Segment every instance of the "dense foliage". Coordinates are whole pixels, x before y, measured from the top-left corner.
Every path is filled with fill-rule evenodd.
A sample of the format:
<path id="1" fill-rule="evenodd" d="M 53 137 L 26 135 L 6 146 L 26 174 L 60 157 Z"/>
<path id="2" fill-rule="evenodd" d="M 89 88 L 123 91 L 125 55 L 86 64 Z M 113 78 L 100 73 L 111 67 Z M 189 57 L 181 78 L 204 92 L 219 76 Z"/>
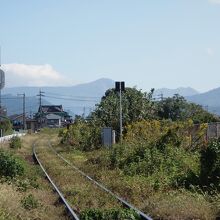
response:
<path id="1" fill-rule="evenodd" d="M 10 146 L 10 148 L 16 149 L 21 148 L 22 144 L 21 139 L 19 137 L 15 136 L 11 138 L 9 146 Z"/>
<path id="2" fill-rule="evenodd" d="M 210 142 L 206 148 L 201 151 L 201 172 L 200 176 L 201 180 L 201 185 L 204 186 L 208 187 L 212 185 L 216 187 L 219 191 L 220 189 L 220 140 L 214 140 Z"/>
<path id="3" fill-rule="evenodd" d="M 195 143 L 190 132 L 192 125 L 192 121 L 183 123 L 177 122 L 169 122 L 163 121 L 161 122 L 155 120 L 151 121 L 143 121 L 134 123 L 127 127 L 127 132 L 125 136 L 124 143 L 121 145 L 115 145 L 110 151 L 106 151 L 105 155 L 98 156 L 95 160 L 91 161 L 91 163 L 100 163 L 101 166 L 105 166 L 108 169 L 119 169 L 124 172 L 125 175 L 132 176 L 136 176 L 138 175 L 147 177 L 154 187 L 158 188 L 165 187 L 189 186 L 192 184 L 199 184 L 200 166 L 200 148 L 198 145 L 199 142 L 202 146 L 206 143 L 204 138 L 205 136 L 205 126 L 201 126 L 192 136 L 198 141 Z"/>
<path id="4" fill-rule="evenodd" d="M 172 97 L 156 101 L 152 100 L 153 90 L 148 94 L 143 93 L 135 88 L 127 88 L 122 96 L 123 110 L 123 141 L 109 149 L 105 149 L 101 148 L 101 127 L 112 127 L 116 132 L 116 136 L 119 131 L 119 95 L 112 89 L 108 90 L 95 110 L 87 119 L 77 118 L 74 124 L 60 132 L 61 140 L 64 143 L 87 154 L 91 155 L 85 162 L 87 169 L 96 169 L 103 173 L 102 175 L 95 172 L 94 176 L 99 177 L 101 181 L 109 174 L 114 176 L 113 178 L 118 179 L 117 175 L 121 175 L 125 177 L 124 184 L 129 184 L 130 179 L 133 183 L 141 179 L 144 183 L 144 189 L 141 181 L 138 185 L 133 184 L 125 194 L 132 195 L 132 191 L 140 191 L 142 197 L 143 189 L 153 194 L 153 199 L 149 202 L 147 194 L 146 212 L 150 209 L 152 213 L 156 213 L 154 217 L 160 219 L 212 219 L 220 214 L 220 209 L 219 205 L 220 197 L 220 140 L 211 139 L 207 139 L 207 130 L 209 122 L 218 122 L 219 118 L 206 111 L 200 106 L 192 103 L 188 103 L 183 97 L 176 95 Z M 115 216 L 115 211 L 111 212 L 104 212 L 101 210 L 87 210 L 82 215 L 82 219 L 121 219 Z M 115 186 L 110 179 L 109 185 L 117 188 L 117 182 Z M 177 204 L 177 207 L 170 207 L 171 202 Z M 118 187 L 120 192 L 122 187 Z M 116 172 L 116 176 L 112 175 Z M 119 185 L 123 184 L 119 181 Z M 156 207 L 160 207 L 156 211 Z"/>
<path id="5" fill-rule="evenodd" d="M 101 128 L 93 125 L 92 122 L 88 122 L 82 119 L 79 119 L 75 121 L 75 122 L 72 126 L 71 125 L 67 131 L 67 129 L 61 130 L 59 136 L 62 136 L 61 143 L 70 145 L 77 149 L 84 150 L 90 150 L 99 148 L 101 144 L 100 134 L 101 132 Z"/>
<path id="6" fill-rule="evenodd" d="M 133 141 L 137 141 L 139 139 L 146 139 L 145 134 L 151 132 L 151 133 L 155 141 L 158 138 L 157 133 L 161 133 L 161 129 L 166 133 L 173 122 L 178 121 L 182 122 L 176 125 L 176 130 L 180 132 L 180 126 L 185 128 L 181 130 L 183 137 L 191 138 L 191 140 L 196 145 L 201 145 L 193 135 L 189 136 L 186 132 L 190 133 L 194 128 L 194 123 L 203 123 L 220 121 L 218 120 L 220 119 L 204 110 L 200 106 L 192 103 L 188 103 L 183 97 L 176 95 L 171 98 L 167 98 L 160 101 L 154 101 L 152 97 L 153 95 L 153 90 L 149 93 L 143 93 L 142 91 L 135 88 L 126 88 L 125 92 L 122 93 L 123 123 L 124 128 L 123 133 L 124 137 Z M 86 150 L 90 150 L 99 148 L 101 143 L 101 127 L 112 127 L 116 132 L 116 138 L 118 141 L 119 133 L 119 94 L 113 89 L 107 90 L 100 103 L 97 107 L 85 121 L 83 118 L 77 118 L 72 126 L 67 130 L 61 131 L 60 135 L 62 138 L 62 143 L 70 144 L 76 148 Z M 134 128 L 129 134 L 129 129 L 131 126 L 135 126 L 137 131 L 141 129 L 140 135 L 137 135 Z M 154 127 L 146 127 L 146 121 L 151 121 L 149 125 Z M 160 124 L 159 128 L 155 125 Z M 187 143 L 185 147 L 190 146 Z M 190 124 L 187 122 L 191 121 Z"/>
<path id="7" fill-rule="evenodd" d="M 204 141 L 207 128 L 207 124 L 200 124 L 195 127 L 192 120 L 174 122 L 167 120 L 143 120 L 131 124 L 126 127 L 126 133 L 124 139 L 126 143 L 132 143 L 136 144 L 141 143 L 156 143 L 162 147 L 164 141 L 169 138 L 169 134 L 171 131 L 172 136 L 177 139 L 176 142 L 181 142 L 181 146 L 186 149 L 187 148 L 193 149 L 197 148 L 202 145 Z M 161 140 L 158 142 L 159 139 Z"/>
<path id="8" fill-rule="evenodd" d="M 18 158 L 7 152 L 1 150 L 0 153 L 0 176 L 10 177 L 12 178 L 21 175 L 23 175 L 25 170 L 25 166 L 23 162 Z"/>
<path id="9" fill-rule="evenodd" d="M 220 120 L 212 114 L 206 111 L 200 106 L 193 103 L 191 103 L 187 102 L 185 98 L 181 96 L 177 95 L 172 96 L 174 97 L 169 97 L 158 102 L 157 103 L 157 108 L 156 106 L 157 112 L 157 116 L 158 114 L 159 119 L 171 119 L 172 121 L 176 121 L 178 120 L 183 121 L 188 119 L 192 119 L 194 123 L 202 123 L 215 122 Z"/>
<path id="10" fill-rule="evenodd" d="M 5 118 L 0 118 L 0 129 L 2 130 L 3 136 L 7 135 L 12 133 L 12 125 L 9 119 Z"/>
<path id="11" fill-rule="evenodd" d="M 123 119 L 123 123 L 125 126 L 133 122 L 144 119 L 150 119 L 156 116 L 152 113 L 154 112 L 154 103 L 152 102 L 152 98 L 153 90 L 148 94 L 134 88 L 126 88 L 125 92 L 122 93 L 122 99 Z M 101 101 L 94 112 L 91 114 L 90 118 L 94 121 L 101 126 L 112 127 L 114 130 L 119 131 L 119 95 L 114 89 L 106 90 L 105 96 L 103 96 Z"/>

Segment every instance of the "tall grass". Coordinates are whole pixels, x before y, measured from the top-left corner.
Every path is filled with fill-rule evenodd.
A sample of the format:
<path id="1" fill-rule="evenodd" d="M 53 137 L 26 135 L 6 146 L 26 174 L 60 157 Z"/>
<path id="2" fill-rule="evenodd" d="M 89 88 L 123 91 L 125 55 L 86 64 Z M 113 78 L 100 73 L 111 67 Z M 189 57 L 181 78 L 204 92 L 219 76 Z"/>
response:
<path id="1" fill-rule="evenodd" d="M 58 202 L 58 197 L 53 191 L 51 187 L 44 177 L 42 173 L 38 167 L 34 162 L 32 158 L 32 145 L 35 140 L 41 138 L 41 134 L 35 135 L 27 135 L 21 139 L 22 141 L 22 147 L 19 149 L 14 149 L 9 147 L 9 143 L 0 144 L 2 151 L 8 151 L 22 162 L 25 166 L 25 172 L 19 176 L 12 178 L 0 177 L 0 219 L 8 219 L 12 220 L 16 219 L 22 219 L 26 220 L 33 219 L 43 219 L 47 220 L 52 219 L 69 219 L 65 214 L 65 209 L 63 205 Z M 30 194 L 34 197 L 33 201 L 31 199 L 27 199 Z M 30 207 L 33 207 L 29 209 L 24 208 L 24 203 Z M 39 205 L 34 207 L 32 203 L 34 201 Z M 43 137 L 46 135 L 42 135 Z"/>

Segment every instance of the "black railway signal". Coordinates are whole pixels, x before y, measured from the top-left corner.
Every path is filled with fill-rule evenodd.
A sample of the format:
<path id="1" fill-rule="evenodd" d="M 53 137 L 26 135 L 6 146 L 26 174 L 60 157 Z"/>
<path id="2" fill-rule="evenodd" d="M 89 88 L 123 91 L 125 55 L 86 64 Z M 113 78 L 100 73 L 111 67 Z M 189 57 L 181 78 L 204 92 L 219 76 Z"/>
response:
<path id="1" fill-rule="evenodd" d="M 121 91 L 125 91 L 125 82 L 124 81 L 120 82 L 116 81 L 118 82 L 115 82 L 115 91 L 120 92 Z"/>

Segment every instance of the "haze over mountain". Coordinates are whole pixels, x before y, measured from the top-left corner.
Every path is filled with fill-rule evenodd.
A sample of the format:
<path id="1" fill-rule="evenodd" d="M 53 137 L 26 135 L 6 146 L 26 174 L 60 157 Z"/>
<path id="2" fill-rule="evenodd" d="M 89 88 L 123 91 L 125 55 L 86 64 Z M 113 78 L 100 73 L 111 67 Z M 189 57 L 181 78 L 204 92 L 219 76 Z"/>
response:
<path id="1" fill-rule="evenodd" d="M 154 93 L 154 97 L 160 96 L 163 95 L 163 97 L 171 97 L 175 94 L 178 94 L 185 97 L 188 96 L 196 95 L 200 93 L 194 89 L 190 87 L 180 87 L 176 89 L 170 89 L 166 88 L 156 89 Z"/>
<path id="2" fill-rule="evenodd" d="M 215 89 L 214 89 L 207 92 L 191 96 L 186 97 L 187 100 L 201 105 L 207 109 L 211 112 L 218 114 L 220 114 L 220 87 Z"/>

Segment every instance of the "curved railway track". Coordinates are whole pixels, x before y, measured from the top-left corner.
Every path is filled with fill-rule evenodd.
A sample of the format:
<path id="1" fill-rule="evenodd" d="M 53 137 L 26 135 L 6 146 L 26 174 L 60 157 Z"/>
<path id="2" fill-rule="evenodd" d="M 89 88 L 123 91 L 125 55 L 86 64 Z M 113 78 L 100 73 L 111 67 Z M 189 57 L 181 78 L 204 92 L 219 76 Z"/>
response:
<path id="1" fill-rule="evenodd" d="M 113 198 L 124 207 L 130 209 L 134 211 L 144 220 L 152 220 L 152 218 L 141 211 L 137 209 L 137 208 L 130 204 L 122 198 L 112 192 L 103 185 L 99 183 L 72 164 L 55 150 L 51 145 L 49 141 L 48 146 L 44 146 L 44 147 L 48 147 L 54 155 L 62 161 L 63 164 L 64 162 L 66 167 L 67 166 L 79 174 L 85 179 L 97 188 L 106 194 L 110 195 Z M 62 191 L 55 183 L 49 175 L 47 170 L 41 161 L 40 161 L 38 153 L 36 151 L 36 144 L 37 143 L 33 144 L 33 155 L 37 162 L 38 163 L 45 174 L 47 178 L 55 190 L 58 194 L 61 200 L 65 206 L 71 218 L 72 219 L 77 220 L 81 219 L 79 217 L 80 212 L 76 209 L 72 208 L 70 204 L 69 204 Z"/>

